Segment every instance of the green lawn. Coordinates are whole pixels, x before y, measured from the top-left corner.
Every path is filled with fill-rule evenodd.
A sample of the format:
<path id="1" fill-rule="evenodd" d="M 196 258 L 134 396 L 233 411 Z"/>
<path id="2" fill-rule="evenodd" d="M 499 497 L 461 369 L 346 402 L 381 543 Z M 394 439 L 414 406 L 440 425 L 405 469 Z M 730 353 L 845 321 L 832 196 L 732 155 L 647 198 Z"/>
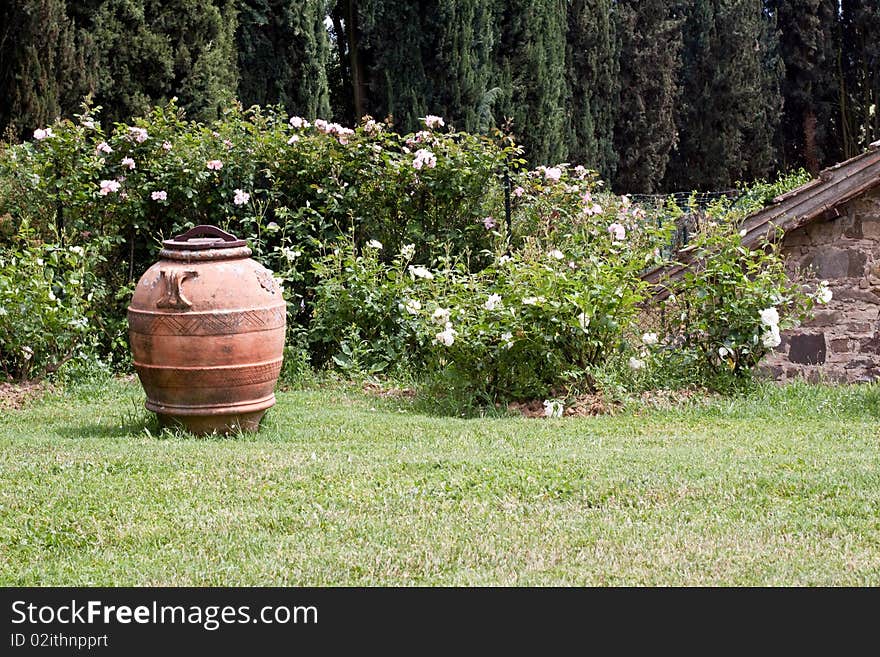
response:
<path id="1" fill-rule="evenodd" d="M 615 417 L 554 419 L 433 417 L 415 412 L 409 402 L 371 396 L 337 386 L 282 393 L 258 434 L 244 438 L 208 439 L 157 433 L 142 406 L 143 395 L 136 381 L 86 385 L 1 414 L 0 432 L 0 585 L 41 585 L 543 585 L 880 586 L 880 387 L 767 386 L 748 396 L 661 410 L 631 405 Z"/>

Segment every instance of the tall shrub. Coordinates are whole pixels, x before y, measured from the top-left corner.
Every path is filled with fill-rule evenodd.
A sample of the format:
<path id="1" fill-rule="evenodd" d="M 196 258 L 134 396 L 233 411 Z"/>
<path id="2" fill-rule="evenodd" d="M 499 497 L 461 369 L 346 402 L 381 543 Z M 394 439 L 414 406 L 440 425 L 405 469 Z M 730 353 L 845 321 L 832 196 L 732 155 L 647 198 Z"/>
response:
<path id="1" fill-rule="evenodd" d="M 778 42 L 771 18 L 764 13 L 762 0 L 696 0 L 685 9 L 683 62 L 681 73 L 682 94 L 676 118 L 679 140 L 671 155 L 663 185 L 666 190 L 705 190 L 716 191 L 729 188 L 740 180 L 752 180 L 766 176 L 774 165 L 774 148 L 773 137 L 782 105 L 780 86 L 783 70 L 778 55 Z"/>
<path id="2" fill-rule="evenodd" d="M 238 89 L 239 98 L 245 106 L 282 104 L 289 112 L 311 118 L 326 117 L 330 114 L 327 72 L 329 47 L 328 34 L 324 24 L 327 0 L 241 0 L 238 4 L 238 24 L 236 40 L 240 78 Z"/>

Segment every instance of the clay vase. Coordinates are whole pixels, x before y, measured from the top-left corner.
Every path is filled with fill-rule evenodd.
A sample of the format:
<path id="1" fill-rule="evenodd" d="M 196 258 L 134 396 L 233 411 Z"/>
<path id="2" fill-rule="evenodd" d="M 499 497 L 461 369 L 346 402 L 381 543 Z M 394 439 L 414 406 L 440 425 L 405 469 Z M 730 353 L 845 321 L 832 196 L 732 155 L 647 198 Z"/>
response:
<path id="1" fill-rule="evenodd" d="M 275 403 L 274 390 L 282 364 L 286 322 L 286 306 L 281 290 L 270 271 L 251 259 L 247 243 L 216 227 L 201 225 L 163 243 L 158 262 L 151 266 L 138 281 L 128 311 L 129 336 L 135 369 L 147 396 L 145 407 L 157 414 L 161 425 L 179 426 L 195 434 L 244 432 L 256 431 L 265 412 Z"/>

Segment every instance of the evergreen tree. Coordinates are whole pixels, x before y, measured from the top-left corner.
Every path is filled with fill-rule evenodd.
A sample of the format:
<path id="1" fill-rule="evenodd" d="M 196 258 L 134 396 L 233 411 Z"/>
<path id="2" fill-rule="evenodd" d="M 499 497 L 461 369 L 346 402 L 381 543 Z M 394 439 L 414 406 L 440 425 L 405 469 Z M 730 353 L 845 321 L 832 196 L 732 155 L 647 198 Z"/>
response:
<path id="1" fill-rule="evenodd" d="M 614 146 L 619 160 L 613 187 L 620 193 L 651 193 L 656 191 L 665 174 L 670 152 L 677 141 L 675 111 L 680 95 L 679 73 L 682 43 L 681 22 L 671 4 L 665 0 L 618 0 L 616 12 L 616 28 L 620 43 L 619 104 L 614 136 Z"/>
<path id="2" fill-rule="evenodd" d="M 326 15 L 326 0 L 239 0 L 237 41 L 240 76 L 239 97 L 246 107 L 252 105 L 283 104 L 291 114 L 297 114 L 312 118 L 330 116 L 329 91 L 327 73 L 329 50 L 328 34 L 324 22 Z"/>
<path id="3" fill-rule="evenodd" d="M 680 79 L 683 91 L 676 119 L 679 143 L 672 152 L 664 183 L 665 190 L 720 190 L 729 188 L 737 182 L 764 177 L 770 173 L 775 163 L 773 139 L 782 106 L 780 87 L 783 70 L 778 53 L 778 43 L 771 17 L 765 14 L 760 0 L 693 0 L 685 10 L 683 62 Z"/>
<path id="4" fill-rule="evenodd" d="M 173 92 L 190 116 L 209 119 L 220 115 L 224 107 L 235 98 L 239 77 L 235 40 L 237 21 L 234 0 L 153 0 L 160 9 L 155 15 L 154 29 L 160 28 L 167 37 L 175 54 L 174 79 L 172 84 Z M 186 16 L 188 20 L 175 25 L 181 15 Z M 175 26 L 166 30 L 164 26 Z"/>
<path id="5" fill-rule="evenodd" d="M 437 58 L 436 65 L 429 69 L 431 91 L 428 109 L 433 113 L 445 116 L 459 129 L 475 132 L 486 132 L 494 123 L 493 104 L 499 90 L 493 91 L 493 51 L 495 39 L 492 29 L 492 13 L 490 0 L 439 0 L 433 19 L 426 24 L 429 31 L 437 36 L 431 47 Z"/>
<path id="6" fill-rule="evenodd" d="M 329 77 L 333 100 L 333 112 L 336 119 L 347 124 L 353 124 L 368 113 L 366 101 L 366 72 L 363 60 L 361 39 L 362 31 L 358 15 L 358 0 L 336 0 L 330 12 L 333 28 L 333 41 L 335 54 L 331 59 Z"/>
<path id="7" fill-rule="evenodd" d="M 838 97 L 842 85 L 839 74 L 840 50 L 838 11 L 838 0 L 769 0 L 767 4 L 775 19 L 779 30 L 780 48 L 785 67 L 783 93 L 785 101 L 783 119 L 779 132 L 782 168 L 805 166 L 816 175 L 823 165 L 839 160 L 841 153 L 836 132 L 840 117 Z"/>
<path id="8" fill-rule="evenodd" d="M 845 91 L 841 95 L 842 139 L 845 157 L 851 157 L 862 151 L 868 144 L 880 139 L 880 3 L 857 0 L 842 0 L 842 20 L 843 32 L 841 62 Z"/>
<path id="9" fill-rule="evenodd" d="M 28 137 L 33 130 L 75 110 L 92 87 L 93 81 L 83 34 L 78 31 L 74 22 L 67 16 L 64 0 L 1 0 L 0 9 L 4 20 L 0 29 L 0 134 L 9 130 L 13 139 Z"/>
<path id="10" fill-rule="evenodd" d="M 570 162 L 582 164 L 598 171 L 606 181 L 612 178 L 618 159 L 614 146 L 613 132 L 619 106 L 619 76 L 618 47 L 613 21 L 611 0 L 570 0 L 568 8 L 568 18 L 566 51 L 567 105 L 567 157 Z"/>
<path id="11" fill-rule="evenodd" d="M 497 1 L 495 21 L 498 44 L 496 51 L 496 64 L 499 86 L 502 90 L 498 103 L 498 114 L 507 118 L 518 143 L 524 147 L 526 156 L 532 164 L 551 164 L 565 160 L 568 154 L 566 140 L 568 119 L 565 104 L 567 93 L 565 60 L 568 12 L 566 0 L 539 0 L 535 2 L 523 0 Z"/>
<path id="12" fill-rule="evenodd" d="M 343 109 L 352 121 L 368 114 L 381 118 L 393 116 L 396 129 L 407 132 L 423 126 L 419 120 L 428 113 L 441 115 L 458 129 L 474 131 L 486 128 L 491 121 L 493 50 L 491 0 L 440 0 L 427 12 L 418 3 L 388 0 L 338 0 L 332 11 L 338 70 L 342 79 L 337 84 L 347 96 Z"/>
<path id="13" fill-rule="evenodd" d="M 356 5 L 358 33 L 357 38 L 357 55 L 360 59 L 362 88 L 365 93 L 360 112 L 379 117 L 393 116 L 396 129 L 404 132 L 419 128 L 418 118 L 426 115 L 431 99 L 431 85 L 427 71 L 437 65 L 429 45 L 437 37 L 425 29 L 425 22 L 429 21 L 431 12 L 424 12 L 420 4 L 399 0 L 348 0 Z"/>
<path id="14" fill-rule="evenodd" d="M 234 46 L 235 14 L 233 0 L 103 0 L 92 3 L 93 9 L 80 9 L 81 19 L 90 21 L 88 27 L 93 39 L 98 60 L 99 77 L 95 99 L 104 109 L 104 121 L 122 121 L 174 96 L 192 119 L 215 119 L 221 107 L 234 97 L 238 77 Z"/>

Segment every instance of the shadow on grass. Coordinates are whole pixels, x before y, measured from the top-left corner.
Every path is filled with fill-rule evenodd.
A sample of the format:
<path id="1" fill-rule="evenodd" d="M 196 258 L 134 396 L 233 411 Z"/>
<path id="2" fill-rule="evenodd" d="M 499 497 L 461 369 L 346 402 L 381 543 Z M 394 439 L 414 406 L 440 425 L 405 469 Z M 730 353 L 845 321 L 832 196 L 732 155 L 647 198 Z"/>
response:
<path id="1" fill-rule="evenodd" d="M 57 428 L 58 435 L 66 439 L 123 439 L 137 438 L 157 441 L 194 442 L 231 441 L 253 441 L 272 433 L 272 429 L 264 426 L 257 432 L 244 432 L 240 431 L 223 434 L 216 433 L 201 435 L 191 433 L 179 426 L 162 426 L 156 415 L 145 411 L 141 417 L 127 417 L 121 420 L 99 424 L 91 423 L 71 424 Z"/>
<path id="2" fill-rule="evenodd" d="M 156 437 L 161 431 L 156 421 L 144 419 L 121 422 L 92 423 L 86 422 L 59 427 L 57 431 L 58 435 L 66 439 L 81 439 L 104 438 L 111 439 L 139 437 L 150 435 Z"/>

